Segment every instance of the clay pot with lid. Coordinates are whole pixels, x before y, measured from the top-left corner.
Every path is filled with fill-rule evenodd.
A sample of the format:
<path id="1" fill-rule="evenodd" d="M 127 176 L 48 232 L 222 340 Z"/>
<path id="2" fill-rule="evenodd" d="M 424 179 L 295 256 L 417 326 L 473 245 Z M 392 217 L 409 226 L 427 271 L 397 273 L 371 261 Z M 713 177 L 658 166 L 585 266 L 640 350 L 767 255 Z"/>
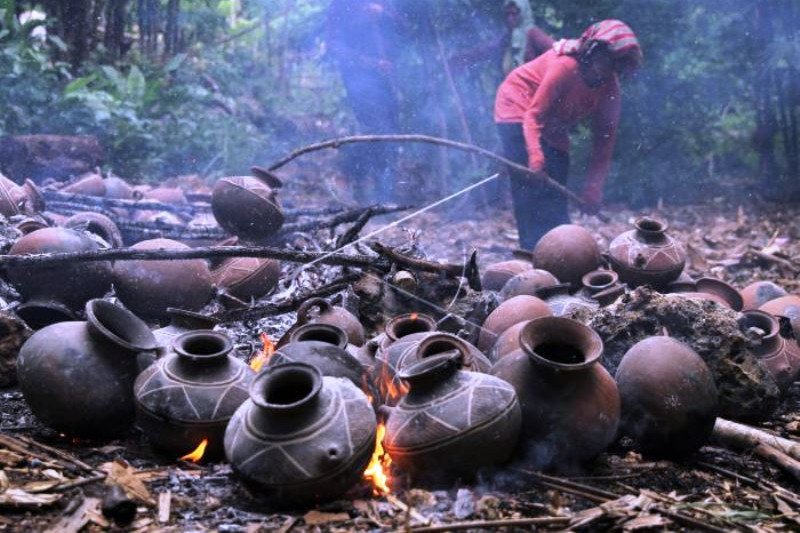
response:
<path id="1" fill-rule="evenodd" d="M 490 373 L 510 383 L 517 393 L 522 409 L 522 434 L 519 452 L 522 460 L 536 468 L 568 471 L 597 456 L 613 442 L 618 427 L 620 412 L 620 397 L 614 380 L 600 363 L 603 347 L 602 340 L 592 329 L 577 321 L 560 317 L 542 317 L 527 323 L 520 334 L 520 349 L 500 359 L 492 368 Z"/>
<path id="2" fill-rule="evenodd" d="M 686 255 L 684 247 L 666 233 L 668 226 L 666 222 L 651 217 L 641 217 L 635 221 L 635 229 L 621 234 L 609 244 L 609 260 L 613 269 L 619 273 L 620 280 L 633 288 L 645 284 L 657 288 L 662 288 L 679 277 L 685 265 Z"/>
<path id="3" fill-rule="evenodd" d="M 300 324 L 312 323 L 327 324 L 337 326 L 343 329 L 347 335 L 349 342 L 356 346 L 363 346 L 365 342 L 365 331 L 363 326 L 356 316 L 343 307 L 331 305 L 329 302 L 321 298 L 312 298 L 305 301 L 300 307 L 297 312 L 297 322 Z"/>
<path id="4" fill-rule="evenodd" d="M 548 306 L 554 316 L 560 317 L 582 312 L 587 313 L 592 313 L 598 309 L 600 305 L 598 301 L 593 298 L 588 298 L 579 293 L 571 294 L 570 289 L 572 288 L 567 284 L 560 284 L 543 288 L 538 290 L 537 294 Z"/>
<path id="5" fill-rule="evenodd" d="M 202 259 L 184 260 L 143 261 L 131 260 L 122 260 L 114 263 L 114 285 L 117 295 L 125 306 L 141 317 L 148 319 L 168 319 L 167 308 L 172 307 L 196 311 L 207 304 L 215 294 L 210 271 Z M 169 239 L 153 239 L 139 242 L 130 248 L 138 250 L 175 249 L 188 249 L 188 245 Z"/>
<path id="6" fill-rule="evenodd" d="M 501 379 L 485 374 L 462 370 L 461 351 L 443 351 L 420 360 L 399 372 L 399 378 L 408 385 L 409 391 L 395 407 L 389 409 L 386 421 L 386 433 L 383 443 L 394 464 L 413 477 L 415 482 L 449 483 L 458 478 L 473 478 L 480 469 L 500 465 L 509 459 L 517 445 L 521 422 L 521 411 L 517 396 L 512 386 Z"/>
<path id="7" fill-rule="evenodd" d="M 348 489 L 360 480 L 374 450 L 377 424 L 375 414 L 364 393 L 347 379 L 324 376 L 314 367 L 303 363 L 288 363 L 267 367 L 257 375 L 250 387 L 248 400 L 236 411 L 227 428 L 224 442 L 226 455 L 234 470 L 247 484 L 268 497 L 269 504 L 278 507 L 297 506 L 339 498 Z"/>
<path id="8" fill-rule="evenodd" d="M 702 358 L 687 345 L 669 337 L 661 336 L 647 338 L 633 345 L 623 357 L 615 375 L 622 402 L 621 434 L 632 438 L 642 451 L 653 456 L 679 457 L 693 453 L 706 442 L 712 433 L 717 414 L 717 389 L 712 375 Z"/>
<path id="9" fill-rule="evenodd" d="M 242 257 L 234 257 L 225 260 L 217 267 L 211 271 L 212 279 L 223 297 L 223 302 L 227 305 L 235 307 L 249 304 L 251 300 L 259 298 L 267 294 L 277 286 L 281 272 L 280 261 L 268 258 Z"/>
<path id="10" fill-rule="evenodd" d="M 248 176 L 233 176 L 219 179 L 214 187 L 212 195 L 212 211 L 216 220 L 223 229 L 247 241 L 262 242 L 271 237 L 280 229 L 284 222 L 284 216 L 277 198 L 277 189 L 283 185 L 277 178 L 271 179 Z"/>
<path id="11" fill-rule="evenodd" d="M 783 316 L 793 320 L 800 319 L 800 296 L 792 295 L 788 295 L 770 301 L 761 306 L 759 310 L 769 313 L 774 316 Z"/>
<path id="12" fill-rule="evenodd" d="M 170 351 L 139 375 L 134 384 L 137 412 L 136 417 L 137 425 L 155 449 L 173 458 L 177 458 L 190 452 L 204 439 L 208 440 L 204 459 L 213 460 L 224 456 L 223 440 L 225 429 L 234 412 L 248 397 L 248 388 L 255 374 L 246 363 L 235 357 L 233 345 L 229 337 L 223 333 L 206 330 L 185 333 L 175 339 Z"/>
<path id="13" fill-rule="evenodd" d="M 738 322 L 743 334 L 750 339 L 749 346 L 751 351 L 757 356 L 759 361 L 771 375 L 782 392 L 786 392 L 793 384 L 800 370 L 800 347 L 794 339 L 788 339 L 781 335 L 780 324 L 775 317 L 763 311 L 753 310 L 743 312 Z"/>
<path id="14" fill-rule="evenodd" d="M 758 281 L 750 284 L 740 291 L 743 301 L 743 311 L 756 310 L 768 302 L 775 299 L 788 295 L 787 291 L 773 282 L 767 281 Z"/>
<path id="15" fill-rule="evenodd" d="M 111 263 L 106 261 L 97 261 L 84 263 L 62 264 L 51 266 L 10 266 L 5 269 L 4 277 L 19 291 L 25 302 L 16 312 L 31 328 L 36 329 L 63 320 L 70 320 L 74 318 L 72 311 L 79 309 L 90 299 L 102 296 L 111 288 Z M 44 228 L 30 233 L 17 240 L 9 251 L 9 255 L 19 255 L 92 251 L 100 249 L 99 244 L 84 233 L 64 228 Z"/>
<path id="16" fill-rule="evenodd" d="M 504 301 L 514 297 L 522 295 L 535 296 L 537 290 L 541 288 L 555 285 L 559 283 L 556 277 L 549 272 L 545 270 L 533 268 L 518 274 L 508 280 L 502 288 L 500 292 L 500 297 Z"/>
<path id="17" fill-rule="evenodd" d="M 501 290 L 508 281 L 515 276 L 521 273 L 532 269 L 533 267 L 530 261 L 519 259 L 513 259 L 491 264 L 484 270 L 481 276 L 481 285 L 483 290 L 488 290 L 497 291 Z"/>
<path id="18" fill-rule="evenodd" d="M 477 345 L 481 351 L 486 352 L 494 345 L 500 335 L 507 329 L 517 323 L 545 316 L 552 316 L 551 310 L 546 302 L 536 296 L 520 295 L 505 301 L 488 315 L 481 328 Z"/>
<path id="19" fill-rule="evenodd" d="M 568 224 L 558 226 L 544 234 L 536 245 L 533 252 L 533 261 L 536 268 L 543 269 L 551 273 L 563 283 L 568 283 L 577 288 L 580 284 L 583 276 L 587 273 L 597 269 L 602 264 L 602 258 L 598 244 L 591 233 L 581 226 Z"/>
<path id="20" fill-rule="evenodd" d="M 68 184 L 60 189 L 59 192 L 101 197 L 106 195 L 105 181 L 100 174 L 92 173 L 84 176 L 71 183 Z"/>
<path id="21" fill-rule="evenodd" d="M 64 224 L 65 227 L 79 231 L 84 231 L 98 236 L 112 248 L 118 248 L 123 246 L 123 240 L 120 231 L 115 223 L 108 217 L 102 214 L 93 212 L 84 212 L 70 216 Z"/>
<path id="22" fill-rule="evenodd" d="M 139 370 L 139 357 L 143 352 L 152 353 L 157 347 L 155 338 L 145 323 L 124 308 L 103 300 L 92 300 L 86 304 L 87 322 L 69 321 L 50 325 L 36 332 L 21 348 L 18 361 L 18 378 L 24 397 L 34 414 L 47 425 L 58 431 L 77 437 L 104 437 L 119 434 L 132 424 L 135 412 L 133 385 Z"/>

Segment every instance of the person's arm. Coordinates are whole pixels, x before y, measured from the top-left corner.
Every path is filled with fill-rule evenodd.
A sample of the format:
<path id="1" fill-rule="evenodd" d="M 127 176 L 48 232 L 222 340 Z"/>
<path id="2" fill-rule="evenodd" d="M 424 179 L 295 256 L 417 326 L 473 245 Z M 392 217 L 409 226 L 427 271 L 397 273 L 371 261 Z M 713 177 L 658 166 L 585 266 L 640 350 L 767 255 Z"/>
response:
<path id="1" fill-rule="evenodd" d="M 609 172 L 616 140 L 621 108 L 621 97 L 618 87 L 615 82 L 613 87 L 604 98 L 592 118 L 592 151 L 582 197 L 591 209 L 598 209 L 602 201 L 604 184 Z"/>
<path id="2" fill-rule="evenodd" d="M 554 39 L 538 27 L 531 27 L 526 34 L 526 48 L 524 58 L 525 62 L 531 61 L 548 50 L 554 45 Z"/>

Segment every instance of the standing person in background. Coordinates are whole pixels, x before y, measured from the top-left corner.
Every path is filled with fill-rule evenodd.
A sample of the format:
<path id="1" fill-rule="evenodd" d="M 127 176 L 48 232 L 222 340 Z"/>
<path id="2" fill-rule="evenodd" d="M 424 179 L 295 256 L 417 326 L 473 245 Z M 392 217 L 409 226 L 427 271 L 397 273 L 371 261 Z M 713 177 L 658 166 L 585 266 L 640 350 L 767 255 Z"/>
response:
<path id="1" fill-rule="evenodd" d="M 394 81 L 394 59 L 396 50 L 396 36 L 399 18 L 389 0 L 333 0 L 327 12 L 327 34 L 329 51 L 336 60 L 347 95 L 347 101 L 355 116 L 361 134 L 390 134 L 399 132 L 399 102 Z M 397 157 L 396 147 L 388 143 L 366 143 L 361 145 L 344 147 L 343 154 L 346 160 L 345 171 L 352 187 L 354 198 L 360 202 L 391 202 L 394 198 L 394 174 Z"/>
<path id="2" fill-rule="evenodd" d="M 580 120 L 591 119 L 592 149 L 582 198 L 591 209 L 598 210 L 602 201 L 603 186 L 610 167 L 621 109 L 619 76 L 634 71 L 642 62 L 642 52 L 637 39 L 630 27 L 618 20 L 604 20 L 589 27 L 579 39 L 560 40 L 546 53 L 512 71 L 498 89 L 495 104 L 495 118 L 506 157 L 537 172 L 543 171 L 560 183 L 566 184 L 569 166 L 569 132 Z M 568 223 L 567 198 L 528 175 L 510 171 L 512 195 L 521 248 L 532 249 L 542 235 L 557 225 Z"/>

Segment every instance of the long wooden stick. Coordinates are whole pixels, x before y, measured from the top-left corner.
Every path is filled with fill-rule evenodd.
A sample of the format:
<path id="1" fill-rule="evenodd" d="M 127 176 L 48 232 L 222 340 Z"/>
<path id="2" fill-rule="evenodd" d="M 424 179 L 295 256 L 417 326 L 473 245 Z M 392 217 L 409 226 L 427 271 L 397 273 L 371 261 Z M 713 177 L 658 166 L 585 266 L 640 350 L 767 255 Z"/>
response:
<path id="1" fill-rule="evenodd" d="M 720 418 L 717 418 L 713 432 L 711 436 L 721 443 L 741 447 L 754 447 L 760 444 L 764 444 L 778 450 L 783 453 L 799 461 L 800 461 L 800 443 L 793 440 L 784 438 L 750 426 Z"/>
<path id="2" fill-rule="evenodd" d="M 438 533 L 456 530 L 473 529 L 485 529 L 511 527 L 557 525 L 570 523 L 570 517 L 536 517 L 530 518 L 507 519 L 461 522 L 450 523 L 436 526 L 412 527 L 406 531 L 413 533 Z"/>

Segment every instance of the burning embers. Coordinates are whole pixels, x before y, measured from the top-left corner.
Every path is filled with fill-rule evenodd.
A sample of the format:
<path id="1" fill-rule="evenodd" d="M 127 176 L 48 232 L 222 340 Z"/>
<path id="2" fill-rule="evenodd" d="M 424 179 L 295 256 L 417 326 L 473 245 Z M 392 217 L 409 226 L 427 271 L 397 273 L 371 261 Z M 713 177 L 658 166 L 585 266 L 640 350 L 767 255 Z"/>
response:
<path id="1" fill-rule="evenodd" d="M 207 445 L 208 445 L 208 439 L 204 438 L 196 448 L 191 452 L 179 458 L 180 461 L 187 461 L 195 463 L 199 463 L 203 459 Z"/>
<path id="2" fill-rule="evenodd" d="M 380 422 L 377 427 L 376 436 L 375 448 L 368 466 L 362 476 L 371 483 L 373 488 L 373 495 L 377 497 L 384 496 L 391 492 L 389 484 L 390 478 L 390 469 L 392 462 L 390 455 L 384 451 L 383 441 L 386 431 L 386 423 Z"/>
<path id="3" fill-rule="evenodd" d="M 255 355 L 250 361 L 249 366 L 253 371 L 258 372 L 266 365 L 268 365 L 275 351 L 276 346 L 266 333 L 261 333 L 260 338 L 262 342 L 262 350 Z"/>

